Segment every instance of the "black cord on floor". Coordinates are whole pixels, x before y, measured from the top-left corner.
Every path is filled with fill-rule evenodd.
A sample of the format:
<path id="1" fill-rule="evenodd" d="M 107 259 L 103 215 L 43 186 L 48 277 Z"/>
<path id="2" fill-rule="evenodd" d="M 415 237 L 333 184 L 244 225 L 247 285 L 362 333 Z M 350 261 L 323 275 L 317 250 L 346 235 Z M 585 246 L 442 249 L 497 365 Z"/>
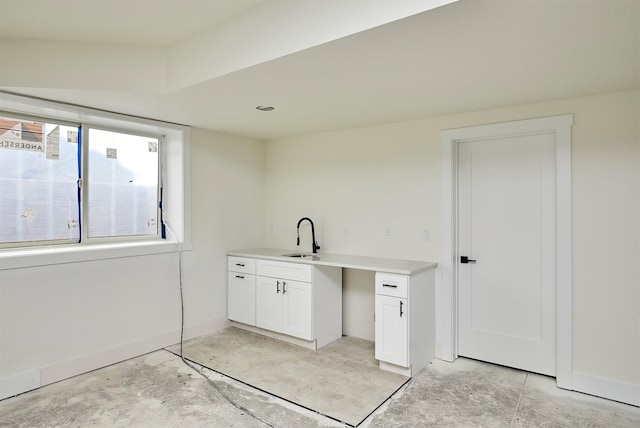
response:
<path id="1" fill-rule="evenodd" d="M 207 381 L 226 401 L 241 411 L 252 417 L 258 421 L 271 428 L 277 428 L 268 422 L 256 415 L 248 409 L 233 400 L 210 378 L 207 375 L 200 367 L 200 369 L 190 362 L 186 360 L 183 354 L 185 318 L 184 301 L 182 274 L 182 248 L 180 242 L 176 240 L 178 246 L 179 266 L 179 281 L 180 295 L 181 313 L 180 336 L 180 349 L 179 356 L 183 363 L 195 371 Z M 173 235 L 172 231 L 167 227 L 172 236 Z"/>

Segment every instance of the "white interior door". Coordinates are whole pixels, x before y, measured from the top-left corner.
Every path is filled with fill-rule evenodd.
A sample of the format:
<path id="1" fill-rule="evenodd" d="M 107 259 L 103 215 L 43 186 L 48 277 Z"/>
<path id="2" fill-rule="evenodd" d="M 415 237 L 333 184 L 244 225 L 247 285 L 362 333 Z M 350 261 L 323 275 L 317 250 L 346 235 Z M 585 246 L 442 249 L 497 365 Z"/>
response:
<path id="1" fill-rule="evenodd" d="M 556 374 L 556 175 L 555 142 L 553 134 L 538 134 L 465 142 L 458 144 L 458 230 L 459 326 L 458 347 L 459 355 L 553 376 Z M 476 262 L 461 263 L 461 255 Z"/>

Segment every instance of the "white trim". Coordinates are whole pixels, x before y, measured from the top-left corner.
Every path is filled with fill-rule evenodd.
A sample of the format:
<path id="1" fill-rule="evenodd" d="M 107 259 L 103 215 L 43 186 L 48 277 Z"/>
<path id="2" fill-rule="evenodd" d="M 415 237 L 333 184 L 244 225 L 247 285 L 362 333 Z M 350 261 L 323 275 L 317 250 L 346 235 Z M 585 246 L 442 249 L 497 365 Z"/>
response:
<path id="1" fill-rule="evenodd" d="M 49 365 L 38 370 L 32 370 L 7 377 L 0 380 L 0 399 L 26 392 L 30 390 L 103 367 L 174 345 L 179 343 L 180 333 L 178 328 L 172 331 L 137 341 L 76 358 Z M 225 318 L 217 318 L 191 326 L 185 327 L 185 340 L 216 332 L 228 326 L 230 322 Z"/>
<path id="2" fill-rule="evenodd" d="M 556 380 L 559 387 L 572 389 L 572 309 L 571 260 L 571 127 L 573 123 L 573 115 L 566 115 L 468 127 L 441 131 L 442 151 L 442 183 L 443 187 L 442 214 L 442 223 L 441 304 L 441 316 L 438 321 L 442 325 L 441 334 L 441 359 L 453 362 L 458 356 L 457 348 L 458 314 L 456 265 L 457 255 L 457 205 L 457 147 L 460 142 L 481 140 L 490 138 L 547 133 L 554 133 L 556 138 L 557 196 L 557 362 Z"/>
<path id="3" fill-rule="evenodd" d="M 38 388 L 41 386 L 40 371 L 36 369 L 33 369 L 6 377 L 0 379 L 0 400 Z"/>
<path id="4" fill-rule="evenodd" d="M 157 239 L 152 241 L 145 241 L 79 245 L 75 244 L 34 247 L 24 247 L 16 249 L 0 250 L 0 271 L 4 270 L 31 267 L 109 259 L 166 253 L 177 252 L 178 248 L 175 241 Z"/>
<path id="5" fill-rule="evenodd" d="M 572 372 L 572 382 L 573 390 L 637 406 L 640 406 L 640 384 L 632 384 L 619 381 L 613 379 L 596 376 L 578 371 Z"/>

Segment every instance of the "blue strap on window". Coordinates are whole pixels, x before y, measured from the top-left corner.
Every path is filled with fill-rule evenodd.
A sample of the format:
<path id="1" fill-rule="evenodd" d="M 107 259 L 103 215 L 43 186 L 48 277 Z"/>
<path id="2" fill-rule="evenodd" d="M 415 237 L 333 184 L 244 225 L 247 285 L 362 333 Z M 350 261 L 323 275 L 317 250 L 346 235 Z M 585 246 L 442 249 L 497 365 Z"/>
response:
<path id="1" fill-rule="evenodd" d="M 77 187 L 77 192 L 78 214 L 78 227 L 79 233 L 78 242 L 82 242 L 82 214 L 81 207 L 82 187 L 81 183 L 82 179 L 82 162 L 81 135 L 82 135 L 80 125 L 78 128 L 77 155 L 78 176 Z"/>

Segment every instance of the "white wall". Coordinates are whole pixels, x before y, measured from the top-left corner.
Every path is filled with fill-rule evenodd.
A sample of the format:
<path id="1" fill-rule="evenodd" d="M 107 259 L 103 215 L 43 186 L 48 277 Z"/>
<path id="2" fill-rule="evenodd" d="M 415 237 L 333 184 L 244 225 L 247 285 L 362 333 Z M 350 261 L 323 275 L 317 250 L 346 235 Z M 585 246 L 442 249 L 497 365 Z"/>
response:
<path id="1" fill-rule="evenodd" d="M 177 252 L 46 265 L 35 267 L 0 270 L 0 389 L 4 396 L 17 393 L 119 361 L 175 343 L 179 339 L 180 311 Z M 191 336 L 208 333 L 226 324 L 226 251 L 236 248 L 259 247 L 263 240 L 263 204 L 264 144 L 254 140 L 194 129 L 191 135 L 192 250 L 184 252 L 184 286 L 187 335 Z"/>
<path id="2" fill-rule="evenodd" d="M 264 203 L 264 143 L 251 139 L 197 129 L 192 131 L 192 220 L 193 226 L 192 241 L 194 251 L 184 255 L 184 279 L 193 286 L 186 294 L 191 303 L 186 308 L 187 324 L 198 323 L 208 319 L 227 318 L 227 295 L 226 291 L 227 275 L 226 251 L 261 247 L 263 243 Z"/>
<path id="3" fill-rule="evenodd" d="M 544 103 L 423 119 L 414 121 L 274 140 L 267 143 L 265 236 L 267 246 L 286 249 L 295 248 L 295 224 L 300 217 L 308 216 L 315 220 L 321 251 L 435 261 L 440 261 L 441 195 L 440 132 L 445 129 L 570 113 L 574 114 L 572 146 L 573 179 L 573 368 L 577 387 L 590 393 L 607 395 L 603 388 L 623 389 L 627 397 L 636 394 L 632 402 L 640 403 L 640 249 L 639 245 L 640 227 L 640 93 L 632 91 Z M 351 297 L 366 292 L 367 282 L 345 274 L 345 321 L 362 310 Z M 345 334 L 365 335 L 370 322 L 351 319 L 345 326 Z M 431 242 L 421 241 L 421 230 L 426 227 L 431 228 Z M 304 249 L 310 249 L 309 230 L 302 230 Z M 392 227 L 391 239 L 384 240 L 384 227 Z M 349 239 L 342 236 L 345 225 L 352 229 Z"/>

